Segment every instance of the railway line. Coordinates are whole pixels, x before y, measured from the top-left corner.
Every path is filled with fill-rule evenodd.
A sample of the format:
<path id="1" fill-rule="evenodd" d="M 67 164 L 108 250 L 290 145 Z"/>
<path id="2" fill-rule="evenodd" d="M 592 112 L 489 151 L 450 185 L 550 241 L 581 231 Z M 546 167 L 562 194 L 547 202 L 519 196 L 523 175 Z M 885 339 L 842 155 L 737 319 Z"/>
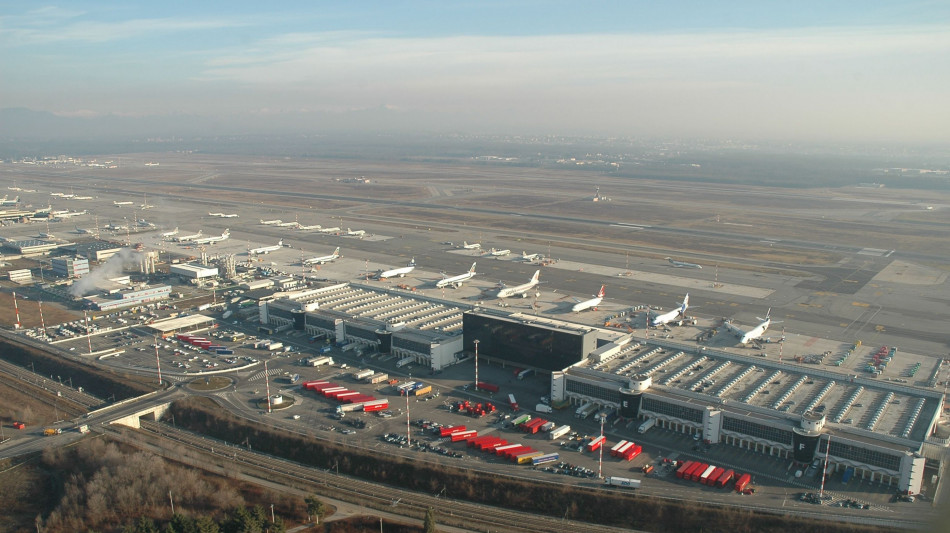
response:
<path id="1" fill-rule="evenodd" d="M 432 496 L 388 486 L 384 490 L 377 484 L 336 474 L 330 469 L 324 470 L 303 466 L 289 461 L 258 453 L 221 441 L 201 436 L 160 423 L 142 421 L 141 432 L 126 432 L 153 442 L 169 441 L 213 457 L 232 461 L 236 467 L 258 472 L 258 477 L 273 481 L 279 477 L 299 485 L 301 481 L 310 484 L 314 492 L 396 514 L 421 519 L 429 508 L 437 509 L 440 523 L 463 528 L 513 532 L 561 532 L 566 530 L 583 533 L 608 532 L 629 532 L 633 530 L 579 522 L 560 517 L 555 518 L 451 499 L 438 494 Z M 160 442 L 158 446 L 168 446 Z"/>
<path id="2" fill-rule="evenodd" d="M 36 388 L 44 390 L 63 401 L 57 403 L 59 409 L 68 410 L 65 406 L 72 404 L 79 407 L 74 409 L 75 414 L 82 414 L 104 404 L 104 401 L 90 394 L 76 390 L 68 386 L 35 373 L 16 365 L 0 359 L 0 380 L 17 387 L 22 387 L 24 383 Z M 36 399 L 45 403 L 53 404 L 43 399 L 39 394 Z"/>

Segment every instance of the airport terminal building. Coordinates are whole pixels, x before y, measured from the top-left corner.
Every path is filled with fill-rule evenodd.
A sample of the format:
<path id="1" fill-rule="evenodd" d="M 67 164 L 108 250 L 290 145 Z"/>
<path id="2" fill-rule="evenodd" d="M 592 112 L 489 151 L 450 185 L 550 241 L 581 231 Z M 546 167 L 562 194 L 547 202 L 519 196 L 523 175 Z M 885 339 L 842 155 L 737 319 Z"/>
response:
<path id="1" fill-rule="evenodd" d="M 464 314 L 465 350 L 473 354 L 477 338 L 481 362 L 509 364 L 551 374 L 551 404 L 569 406 L 582 419 L 601 411 L 615 412 L 625 420 L 654 419 L 657 427 L 694 435 L 707 444 L 728 444 L 806 464 L 827 454 L 831 472 L 852 468 L 857 478 L 890 485 L 902 491 L 919 492 L 927 460 L 938 461 L 948 443 L 933 436 L 944 400 L 943 393 L 835 372 L 813 365 L 806 367 L 793 361 L 780 362 L 656 339 L 645 340 L 629 334 L 527 315 L 507 315 L 477 309 Z"/>
<path id="2" fill-rule="evenodd" d="M 458 362 L 462 354 L 462 309 L 455 303 L 414 294 L 408 291 L 358 284 L 342 283 L 323 287 L 277 294 L 275 298 L 265 302 L 260 307 L 260 321 L 278 330 L 291 329 L 306 331 L 311 335 L 325 335 L 339 343 L 351 343 L 405 360 L 436 371 Z"/>

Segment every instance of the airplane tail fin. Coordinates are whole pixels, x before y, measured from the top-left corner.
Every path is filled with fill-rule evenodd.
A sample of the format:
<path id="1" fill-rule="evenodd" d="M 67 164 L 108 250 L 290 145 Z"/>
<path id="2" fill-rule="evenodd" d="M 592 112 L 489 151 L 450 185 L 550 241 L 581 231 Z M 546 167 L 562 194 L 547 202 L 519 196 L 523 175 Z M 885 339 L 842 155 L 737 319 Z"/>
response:
<path id="1" fill-rule="evenodd" d="M 340 247 L 338 245 L 335 250 L 333 254 L 334 255 L 339 255 L 340 251 Z"/>
<path id="2" fill-rule="evenodd" d="M 469 271 L 469 273 L 475 274 L 476 263 L 477 262 L 473 262 L 473 263 Z"/>
<path id="3" fill-rule="evenodd" d="M 414 257 L 412 257 L 408 265 L 409 266 L 415 266 L 415 264 Z"/>
<path id="4" fill-rule="evenodd" d="M 536 282 L 539 280 L 540 270 L 536 270 L 536 271 L 532 277 L 531 280 L 532 282 Z"/>
<path id="5" fill-rule="evenodd" d="M 283 242 L 282 239 L 280 239 L 277 244 L 280 246 L 283 246 Z"/>
<path id="6" fill-rule="evenodd" d="M 597 295 L 597 297 L 603 298 L 605 295 L 605 285 L 602 285 Z"/>

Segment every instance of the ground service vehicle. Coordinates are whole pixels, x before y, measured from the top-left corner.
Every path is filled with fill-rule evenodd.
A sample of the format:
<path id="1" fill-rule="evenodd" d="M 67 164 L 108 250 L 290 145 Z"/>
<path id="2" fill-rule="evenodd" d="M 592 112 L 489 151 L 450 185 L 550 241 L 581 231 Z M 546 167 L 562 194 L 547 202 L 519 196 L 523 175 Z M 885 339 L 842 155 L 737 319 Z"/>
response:
<path id="1" fill-rule="evenodd" d="M 541 404 L 540 403 L 536 405 L 535 410 L 541 413 L 551 413 L 554 411 L 553 410 L 549 405 Z"/>
<path id="2" fill-rule="evenodd" d="M 534 370 L 532 369 L 526 369 L 521 371 L 517 374 L 517 378 L 518 380 L 522 380 L 534 374 Z"/>
<path id="3" fill-rule="evenodd" d="M 516 399 L 514 395 L 509 393 L 508 397 L 509 403 L 512 409 L 514 410 L 518 410 L 518 404 Z"/>
<path id="4" fill-rule="evenodd" d="M 751 475 L 747 473 L 741 475 L 736 482 L 734 488 L 736 492 L 743 492 L 751 482 Z"/>
<path id="5" fill-rule="evenodd" d="M 656 422 L 656 418 L 649 418 L 639 426 L 638 431 L 641 434 L 645 433 L 654 426 Z"/>
<path id="6" fill-rule="evenodd" d="M 618 477 L 613 476 L 605 478 L 605 484 L 613 486 L 629 488 L 639 488 L 641 482 L 640 480 Z"/>
<path id="7" fill-rule="evenodd" d="M 644 465 L 641 470 L 646 475 L 648 475 L 656 468 L 652 465 Z"/>
<path id="8" fill-rule="evenodd" d="M 478 382 L 476 385 L 476 389 L 484 390 L 492 393 L 496 393 L 499 391 L 499 387 L 494 384 L 486 382 Z"/>
<path id="9" fill-rule="evenodd" d="M 84 424 L 83 424 L 77 427 L 77 429 L 79 433 L 84 434 L 89 432 L 89 430 L 88 425 Z"/>
<path id="10" fill-rule="evenodd" d="M 25 429 L 25 424 L 21 422 L 18 421 L 13 423 L 13 427 L 16 429 L 20 430 Z"/>
<path id="11" fill-rule="evenodd" d="M 61 434 L 61 429 L 57 428 L 47 428 L 43 431 L 45 436 L 49 436 Z"/>

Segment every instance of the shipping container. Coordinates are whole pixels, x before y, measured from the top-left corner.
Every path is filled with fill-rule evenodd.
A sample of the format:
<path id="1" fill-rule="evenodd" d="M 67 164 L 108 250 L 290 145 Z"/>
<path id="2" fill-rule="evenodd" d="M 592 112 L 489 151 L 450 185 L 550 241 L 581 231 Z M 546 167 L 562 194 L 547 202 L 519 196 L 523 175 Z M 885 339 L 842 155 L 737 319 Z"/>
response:
<path id="1" fill-rule="evenodd" d="M 539 429 L 543 432 L 548 432 L 552 430 L 556 427 L 556 423 L 550 421 L 543 424 L 541 425 Z"/>
<path id="2" fill-rule="evenodd" d="M 336 409 L 338 413 L 351 412 L 361 410 L 363 407 L 363 403 L 359 402 L 352 403 L 346 403 L 339 405 Z"/>
<path id="3" fill-rule="evenodd" d="M 514 395 L 509 393 L 508 398 L 508 399 L 510 407 L 514 410 L 518 410 L 518 404 L 516 399 Z"/>
<path id="4" fill-rule="evenodd" d="M 374 375 L 376 372 L 370 369 L 365 369 L 367 370 L 362 370 L 354 373 L 354 377 L 359 380 L 362 380 L 370 377 Z"/>
<path id="5" fill-rule="evenodd" d="M 417 389 L 412 392 L 416 396 L 423 396 L 431 393 L 432 391 L 432 387 L 430 384 L 429 386 L 425 386 Z"/>
<path id="6" fill-rule="evenodd" d="M 591 442 L 586 445 L 586 451 L 591 452 L 597 451 L 600 447 L 606 443 L 606 437 L 602 436 L 597 436 L 599 437 L 594 438 Z"/>
<path id="7" fill-rule="evenodd" d="M 476 389 L 484 390 L 492 393 L 496 393 L 499 391 L 499 387 L 494 384 L 486 382 L 477 382 Z"/>
<path id="8" fill-rule="evenodd" d="M 503 456 L 505 458 L 512 461 L 517 461 L 517 457 L 523 454 L 529 454 L 537 451 L 529 446 L 522 446 L 519 448 L 512 449 L 506 451 Z"/>
<path id="9" fill-rule="evenodd" d="M 571 426 L 567 425 L 562 425 L 552 430 L 548 437 L 552 440 L 556 440 L 568 434 L 571 430 Z"/>
<path id="10" fill-rule="evenodd" d="M 451 442 L 457 442 L 473 437 L 477 436 L 477 430 L 462 430 L 464 431 L 455 432 L 450 435 Z"/>
<path id="11" fill-rule="evenodd" d="M 450 435 L 454 432 L 466 431 L 467 427 L 463 425 L 458 426 L 444 427 L 439 428 L 440 437 L 446 437 Z"/>
<path id="12" fill-rule="evenodd" d="M 550 453 L 537 456 L 533 457 L 531 461 L 533 465 L 538 465 L 551 462 L 558 461 L 559 459 L 559 453 Z"/>
<path id="13" fill-rule="evenodd" d="M 355 391 L 347 391 L 342 393 L 335 393 L 334 396 L 330 396 L 334 399 L 340 402 L 346 401 L 344 400 L 349 399 L 358 397 L 363 394 Z"/>
<path id="14" fill-rule="evenodd" d="M 751 475 L 747 473 L 740 475 L 734 486 L 734 490 L 737 492 L 742 492 L 748 486 L 751 481 Z"/>
<path id="15" fill-rule="evenodd" d="M 522 447 L 520 444 L 508 444 L 500 446 L 494 448 L 494 453 L 499 456 L 503 455 L 506 450 Z"/>
<path id="16" fill-rule="evenodd" d="M 531 415 L 527 414 L 523 414 L 511 421 L 512 425 L 514 426 L 518 426 L 528 421 L 532 418 Z"/>
<path id="17" fill-rule="evenodd" d="M 640 488 L 640 480 L 631 479 L 612 476 L 605 479 L 605 484 L 613 486 L 629 488 Z"/>
<path id="18" fill-rule="evenodd" d="M 479 448 L 480 450 L 485 452 L 494 453 L 495 449 L 499 447 L 508 445 L 510 443 L 504 439 L 497 438 L 493 440 L 483 443 Z"/>
<path id="19" fill-rule="evenodd" d="M 319 354 L 320 353 L 323 354 L 330 353 L 332 350 L 333 349 L 329 346 L 324 346 L 318 349 Z"/>
<path id="20" fill-rule="evenodd" d="M 629 461 L 633 460 L 636 457 L 642 452 L 642 446 L 634 444 L 634 445 L 626 448 L 623 453 L 622 456 L 624 460 Z"/>
<path id="21" fill-rule="evenodd" d="M 388 374 L 384 373 L 377 373 L 369 378 L 369 383 L 375 384 L 383 382 L 388 380 L 389 378 Z"/>
<path id="22" fill-rule="evenodd" d="M 732 481 L 735 472 L 731 469 L 727 469 L 717 480 L 716 485 L 719 488 L 723 488 Z"/>

